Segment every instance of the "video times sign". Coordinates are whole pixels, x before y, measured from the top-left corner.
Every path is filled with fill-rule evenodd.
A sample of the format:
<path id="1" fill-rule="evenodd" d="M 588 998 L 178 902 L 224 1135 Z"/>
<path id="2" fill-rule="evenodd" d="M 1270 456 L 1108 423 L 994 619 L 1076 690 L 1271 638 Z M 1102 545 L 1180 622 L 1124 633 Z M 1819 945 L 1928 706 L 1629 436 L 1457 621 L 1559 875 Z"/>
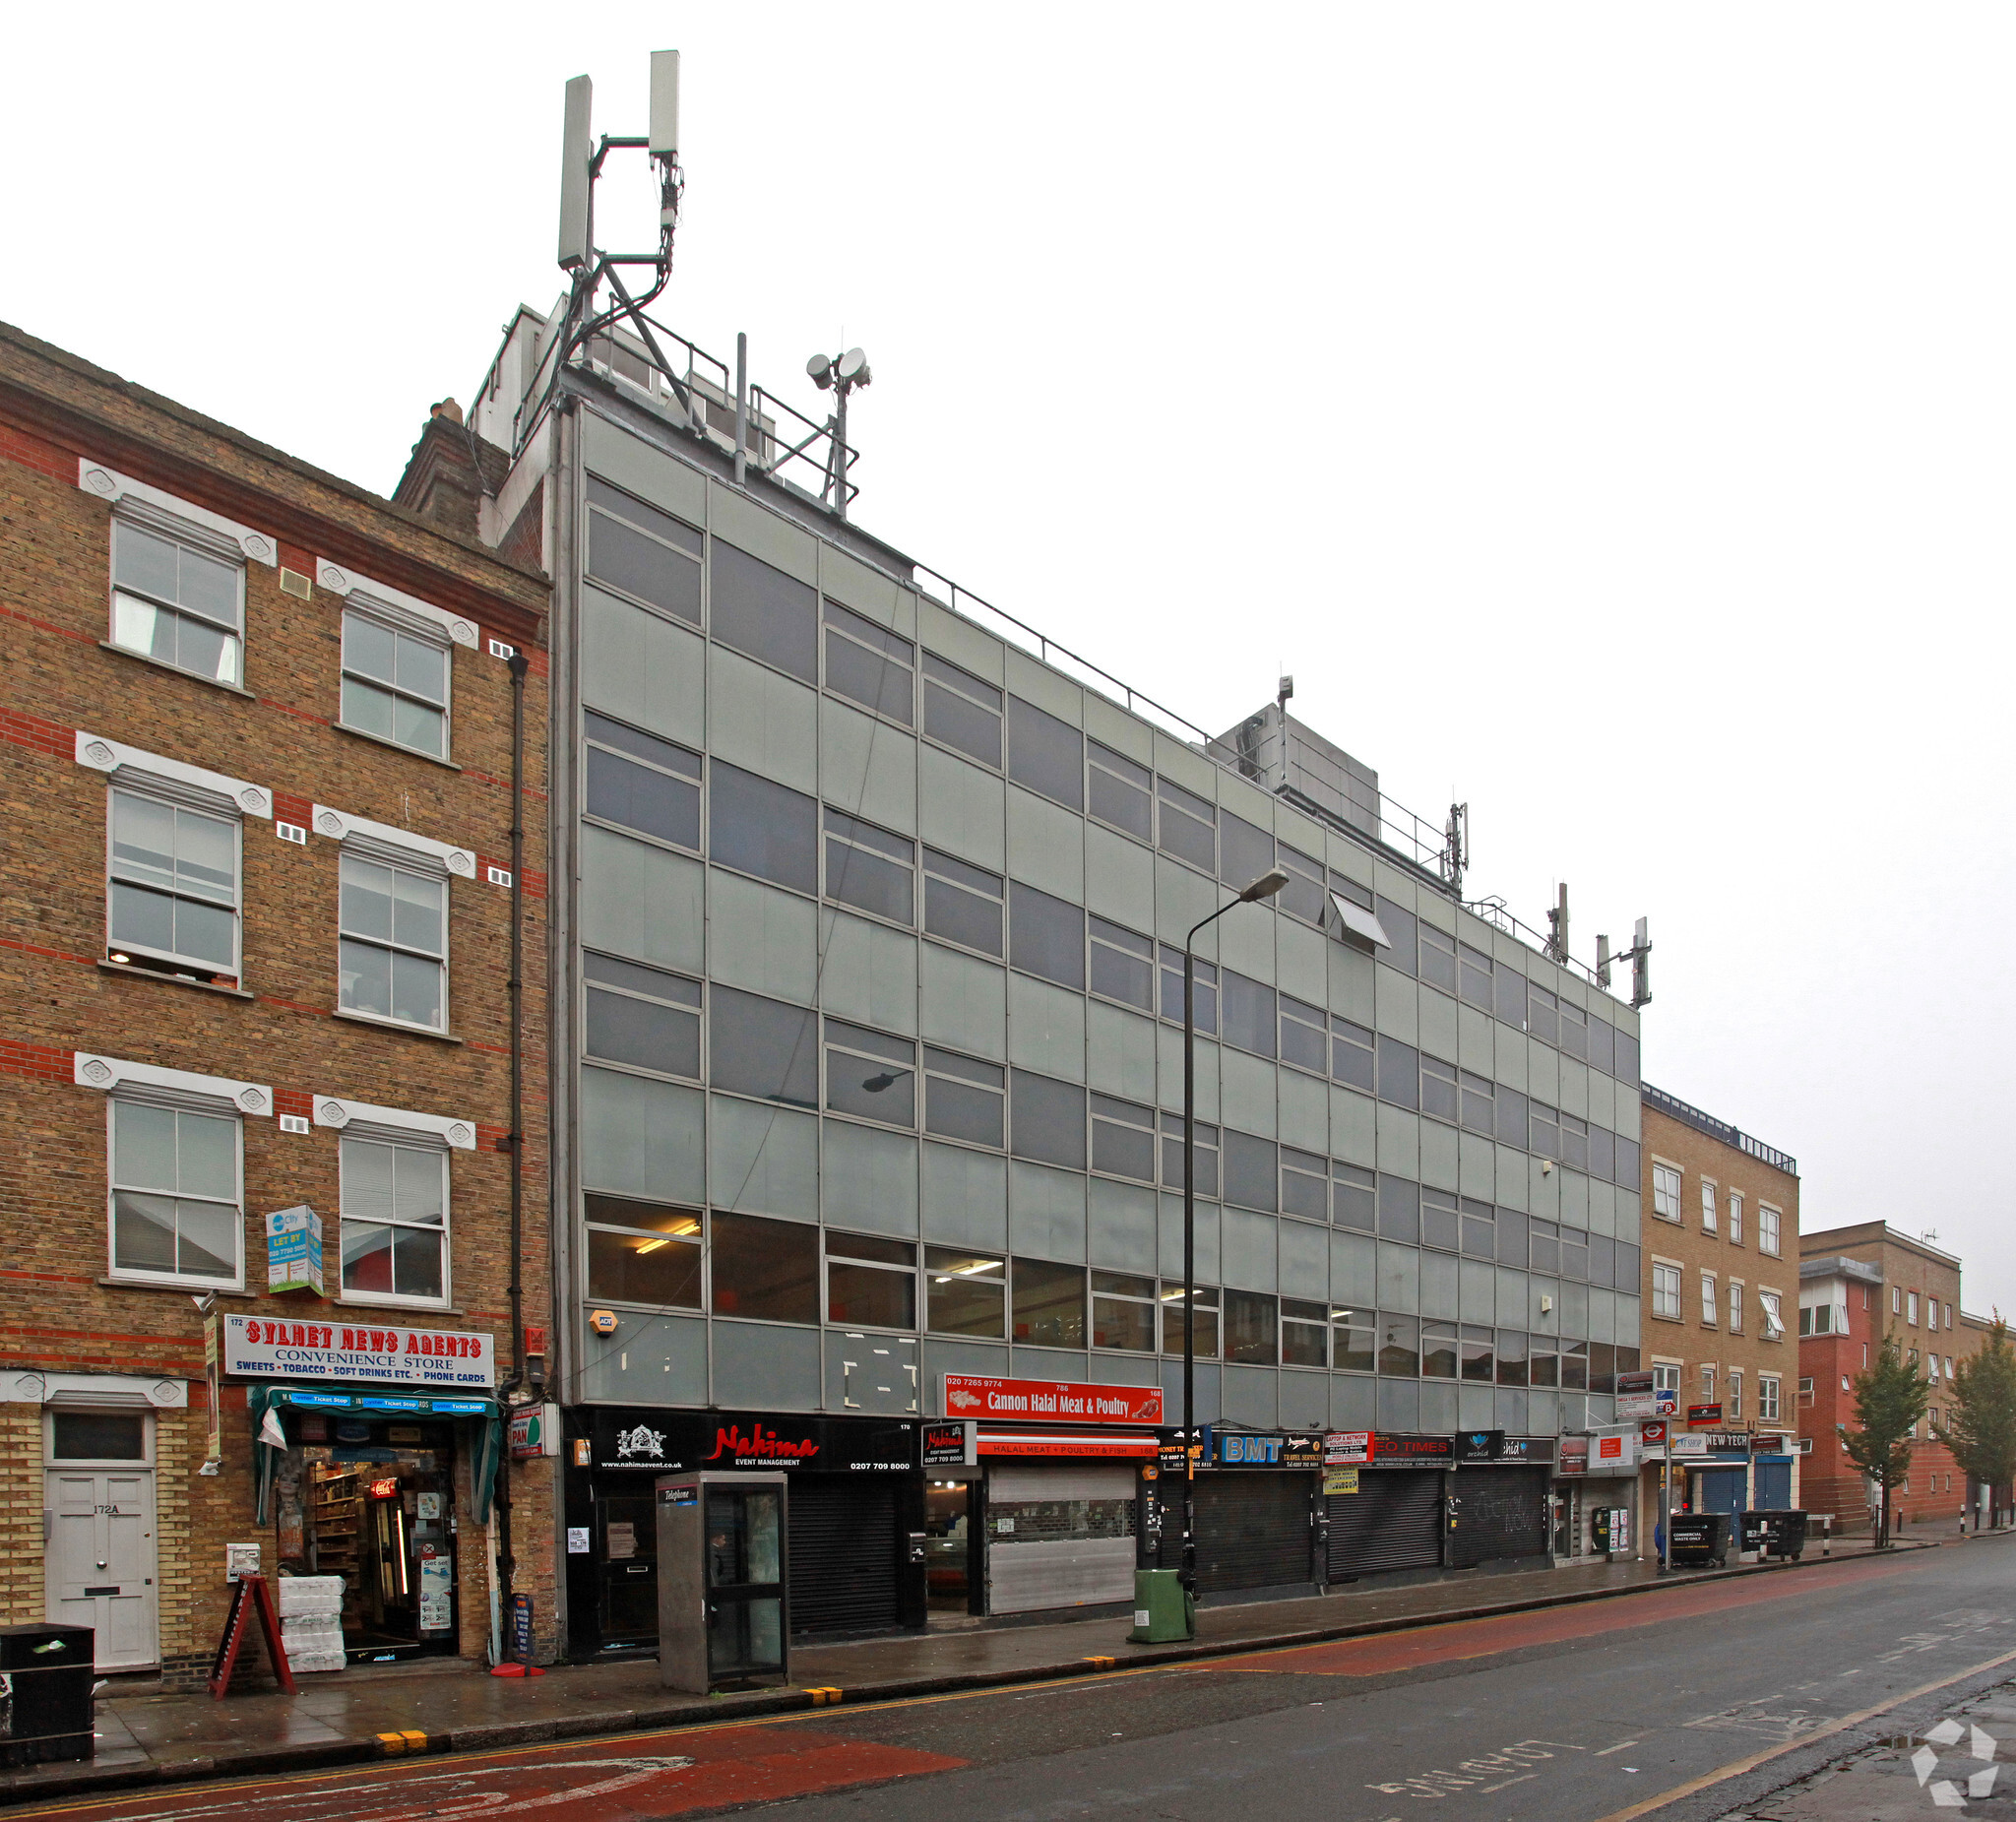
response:
<path id="1" fill-rule="evenodd" d="M 1052 1382 L 955 1374 L 944 1375 L 944 1410 L 949 1418 L 1158 1425 L 1163 1422 L 1163 1394 L 1160 1387 Z"/>
<path id="2" fill-rule="evenodd" d="M 221 1372 L 231 1376 L 265 1378 L 315 1378 L 408 1386 L 490 1387 L 495 1383 L 494 1346 L 490 1335 L 402 1324 L 373 1325 L 224 1315 L 221 1327 Z"/>

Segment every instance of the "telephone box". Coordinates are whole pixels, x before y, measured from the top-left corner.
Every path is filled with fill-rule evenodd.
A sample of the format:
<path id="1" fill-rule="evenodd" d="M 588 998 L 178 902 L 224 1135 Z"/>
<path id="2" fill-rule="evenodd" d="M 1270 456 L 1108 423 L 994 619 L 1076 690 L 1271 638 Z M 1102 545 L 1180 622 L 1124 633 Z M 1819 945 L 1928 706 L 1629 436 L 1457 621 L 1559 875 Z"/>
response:
<path id="1" fill-rule="evenodd" d="M 788 1680 L 788 1578 L 787 1476 L 780 1473 L 691 1473 L 659 1478 L 656 1483 L 661 1681 L 664 1686 L 694 1693 Z"/>

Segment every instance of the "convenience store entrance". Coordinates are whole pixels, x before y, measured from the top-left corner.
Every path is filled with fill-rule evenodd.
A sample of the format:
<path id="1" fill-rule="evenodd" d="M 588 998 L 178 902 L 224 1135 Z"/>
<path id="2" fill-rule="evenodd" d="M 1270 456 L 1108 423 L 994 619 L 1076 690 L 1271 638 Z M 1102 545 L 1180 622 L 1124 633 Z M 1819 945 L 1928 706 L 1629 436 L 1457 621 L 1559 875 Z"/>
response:
<path id="1" fill-rule="evenodd" d="M 454 1542 L 458 1521 L 454 1492 L 456 1454 L 453 1423 L 439 1421 L 372 1426 L 350 1420 L 319 1421 L 303 1414 L 303 1430 L 326 1429 L 332 1441 L 304 1441 L 304 1542 L 309 1574 L 344 1576 L 343 1631 L 346 1654 L 352 1663 L 386 1662 L 456 1651 L 458 1638 Z"/>

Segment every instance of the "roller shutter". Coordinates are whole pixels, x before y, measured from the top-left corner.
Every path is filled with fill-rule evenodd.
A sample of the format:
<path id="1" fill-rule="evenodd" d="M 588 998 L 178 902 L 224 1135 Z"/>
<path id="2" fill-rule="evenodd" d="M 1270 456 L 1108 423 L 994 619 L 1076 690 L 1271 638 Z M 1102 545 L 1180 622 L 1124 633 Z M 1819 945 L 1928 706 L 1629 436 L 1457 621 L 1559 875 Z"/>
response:
<path id="1" fill-rule="evenodd" d="M 1450 1534 L 1449 1563 L 1453 1567 L 1470 1567 L 1483 1562 L 1544 1554 L 1549 1549 L 1545 1493 L 1548 1471 L 1538 1467 L 1463 1467 L 1453 1477 L 1457 1522 Z"/>
<path id="2" fill-rule="evenodd" d="M 1297 1473 L 1233 1473 L 1200 1476 L 1196 1482 L 1197 1580 L 1200 1594 L 1312 1582 L 1310 1505 L 1313 1476 Z"/>
<path id="3" fill-rule="evenodd" d="M 1438 1470 L 1393 1470 L 1360 1471 L 1358 1493 L 1328 1496 L 1328 1553 L 1329 1580 L 1339 1581 L 1373 1572 L 1435 1567 L 1440 1565 L 1441 1474 Z"/>
<path id="4" fill-rule="evenodd" d="M 793 1634 L 851 1633 L 893 1628 L 901 1623 L 899 1577 L 900 1552 L 898 1491 L 894 1478 L 792 1475 L 788 1487 L 789 1617 Z"/>

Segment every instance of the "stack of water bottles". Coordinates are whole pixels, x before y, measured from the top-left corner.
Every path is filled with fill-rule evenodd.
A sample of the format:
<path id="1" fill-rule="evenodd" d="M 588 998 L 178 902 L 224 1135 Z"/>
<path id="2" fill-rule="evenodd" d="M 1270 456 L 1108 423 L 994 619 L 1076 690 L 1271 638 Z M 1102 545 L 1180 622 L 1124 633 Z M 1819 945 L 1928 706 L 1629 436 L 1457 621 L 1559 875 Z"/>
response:
<path id="1" fill-rule="evenodd" d="M 278 1581 L 279 1604 L 283 1641 L 290 1666 L 296 1672 L 344 1670 L 346 1661 L 342 1626 L 342 1613 L 345 1582 L 342 1576 L 283 1576 Z"/>

